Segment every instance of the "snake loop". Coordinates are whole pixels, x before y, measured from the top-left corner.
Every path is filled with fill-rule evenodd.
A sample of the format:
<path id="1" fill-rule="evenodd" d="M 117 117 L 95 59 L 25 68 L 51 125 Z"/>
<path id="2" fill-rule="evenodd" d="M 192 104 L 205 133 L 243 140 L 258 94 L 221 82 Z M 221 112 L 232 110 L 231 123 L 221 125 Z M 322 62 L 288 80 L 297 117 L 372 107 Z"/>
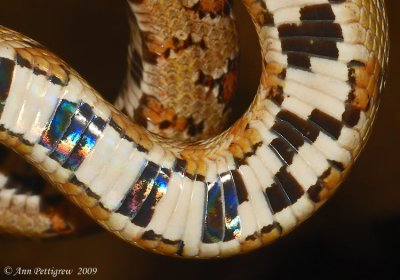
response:
<path id="1" fill-rule="evenodd" d="M 238 64 L 237 35 L 231 9 L 231 0 L 129 0 L 132 38 L 129 48 L 129 69 L 123 91 L 116 100 L 116 107 L 109 104 L 68 65 L 34 41 L 4 27 L 0 27 L 0 141 L 36 167 L 42 175 L 66 196 L 106 229 L 130 243 L 168 255 L 205 258 L 232 255 L 253 250 L 289 232 L 313 213 L 330 197 L 346 176 L 366 141 L 378 108 L 388 56 L 387 20 L 383 0 L 243 0 L 258 33 L 262 55 L 262 73 L 258 91 L 248 111 L 227 130 L 220 132 L 230 110 L 231 98 L 235 90 Z M 60 232 L 70 230 L 61 215 L 44 215 L 38 204 L 38 196 L 21 195 L 12 187 L 0 183 L 0 228 L 20 227 L 19 232 L 29 228 L 27 235 L 39 235 L 49 228 Z"/>

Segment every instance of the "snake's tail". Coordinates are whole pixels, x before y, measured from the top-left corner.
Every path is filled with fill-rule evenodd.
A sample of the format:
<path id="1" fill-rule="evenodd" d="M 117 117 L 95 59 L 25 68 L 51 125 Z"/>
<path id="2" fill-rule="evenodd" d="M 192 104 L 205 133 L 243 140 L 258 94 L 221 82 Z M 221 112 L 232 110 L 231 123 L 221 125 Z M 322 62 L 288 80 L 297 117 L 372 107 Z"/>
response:
<path id="1" fill-rule="evenodd" d="M 71 212 L 75 211 L 66 201 L 64 197 L 54 190 L 50 185 L 46 183 L 33 167 L 28 164 L 19 156 L 4 147 L 0 147 L 1 162 L 0 163 L 0 231 L 19 236 L 25 236 L 33 238 L 46 238 L 64 235 L 68 235 L 76 231 L 81 222 L 77 222 Z"/>

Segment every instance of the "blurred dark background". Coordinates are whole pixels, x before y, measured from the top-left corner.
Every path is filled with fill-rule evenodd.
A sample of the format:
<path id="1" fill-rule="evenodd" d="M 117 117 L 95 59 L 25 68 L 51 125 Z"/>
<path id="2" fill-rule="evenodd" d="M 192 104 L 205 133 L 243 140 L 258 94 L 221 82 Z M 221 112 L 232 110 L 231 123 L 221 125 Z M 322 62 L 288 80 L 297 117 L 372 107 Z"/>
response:
<path id="1" fill-rule="evenodd" d="M 391 0 L 387 3 L 391 30 L 391 50 L 389 74 L 380 109 L 371 138 L 349 177 L 334 197 L 319 211 L 295 231 L 272 245 L 249 254 L 229 259 L 206 261 L 180 260 L 156 255 L 131 246 L 102 230 L 72 238 L 52 240 L 42 242 L 0 236 L 0 278 L 4 276 L 1 271 L 5 265 L 27 268 L 41 267 L 67 268 L 98 267 L 97 279 L 159 279 L 163 278 L 188 279 L 285 279 L 293 278 L 324 279 L 349 279 L 399 279 L 400 267 L 400 148 L 396 145 L 400 144 L 400 79 L 396 67 L 400 67 L 400 1 Z M 124 0 L 61 0 L 57 1 L 43 0 L 0 0 L 0 23 L 35 39 L 48 47 L 68 62 L 99 91 L 110 99 L 118 90 L 124 75 L 127 37 L 126 8 Z M 250 101 L 256 90 L 260 73 L 259 50 L 254 30 L 238 2 L 242 55 L 239 97 L 241 104 Z"/>

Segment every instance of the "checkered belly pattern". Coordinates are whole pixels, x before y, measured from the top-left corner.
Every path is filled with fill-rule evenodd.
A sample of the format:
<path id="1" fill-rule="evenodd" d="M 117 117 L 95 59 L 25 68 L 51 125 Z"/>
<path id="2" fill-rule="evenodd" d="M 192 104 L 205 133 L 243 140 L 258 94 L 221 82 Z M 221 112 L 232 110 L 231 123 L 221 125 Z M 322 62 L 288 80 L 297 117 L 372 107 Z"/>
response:
<path id="1" fill-rule="evenodd" d="M 62 61 L 31 40 L 5 28 L 0 28 L 0 78 L 1 124 L 0 141 L 36 167 L 44 177 L 106 229 L 128 242 L 167 255 L 205 258 L 232 255 L 249 251 L 268 243 L 289 232 L 307 218 L 330 197 L 346 176 L 368 137 L 377 109 L 388 57 L 387 22 L 383 0 L 242 0 L 254 22 L 261 44 L 263 67 L 258 92 L 248 111 L 234 125 L 214 138 L 195 142 L 166 139 L 149 132 L 108 103 L 76 73 Z M 12 189 L 0 188 L 0 225 L 28 222 L 26 216 L 40 214 L 37 197 L 19 196 Z M 154 57 L 137 50 L 134 66 L 140 64 L 142 72 Z M 205 0 L 181 1 L 187 9 L 205 9 Z M 138 18 L 143 15 L 145 1 L 130 1 L 131 8 Z M 142 93 L 149 89 L 141 82 L 146 72 L 129 81 Z M 219 14 L 208 10 L 201 13 L 202 19 L 218 21 Z M 8 210 L 16 214 L 6 224 L 4 216 Z M 18 219 L 18 212 L 24 213 L 24 221 Z M 218 8 L 219 1 L 212 1 Z M 123 107 L 121 99 L 117 105 Z"/>

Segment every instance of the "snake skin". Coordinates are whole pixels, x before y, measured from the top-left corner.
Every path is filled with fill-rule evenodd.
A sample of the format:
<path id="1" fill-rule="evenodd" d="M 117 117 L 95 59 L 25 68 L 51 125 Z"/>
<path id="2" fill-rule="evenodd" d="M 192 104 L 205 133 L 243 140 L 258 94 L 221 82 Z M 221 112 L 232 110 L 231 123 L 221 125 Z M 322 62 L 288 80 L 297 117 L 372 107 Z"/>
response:
<path id="1" fill-rule="evenodd" d="M 192 1 L 151 1 L 145 0 L 131 5 L 130 24 L 132 33 L 128 61 L 129 68 L 125 88 L 116 103 L 118 108 L 147 129 L 162 136 L 177 139 L 201 139 L 208 138 L 221 132 L 225 125 L 230 112 L 230 102 L 235 91 L 236 87 L 238 60 L 237 34 L 229 1 L 204 1 L 197 4 Z"/>
<path id="2" fill-rule="evenodd" d="M 30 39 L 4 27 L 0 28 L 0 141 L 38 169 L 43 177 L 106 229 L 128 242 L 159 253 L 173 256 L 206 258 L 232 255 L 250 251 L 268 243 L 289 232 L 312 214 L 330 197 L 345 178 L 366 142 L 378 108 L 388 57 L 388 26 L 383 0 L 242 0 L 252 18 L 260 40 L 263 67 L 259 89 L 248 111 L 232 126 L 219 134 L 218 126 L 224 123 L 236 82 L 237 70 L 237 40 L 229 0 L 196 0 L 168 1 L 130 0 L 132 39 L 129 49 L 129 69 L 123 92 L 117 100 L 118 110 L 107 102 L 64 62 Z M 69 232 L 71 225 L 65 215 L 55 207 L 46 212 L 39 206 L 39 196 L 22 194 L 3 179 L 0 185 L 0 227 L 6 231 L 35 235 Z"/>

